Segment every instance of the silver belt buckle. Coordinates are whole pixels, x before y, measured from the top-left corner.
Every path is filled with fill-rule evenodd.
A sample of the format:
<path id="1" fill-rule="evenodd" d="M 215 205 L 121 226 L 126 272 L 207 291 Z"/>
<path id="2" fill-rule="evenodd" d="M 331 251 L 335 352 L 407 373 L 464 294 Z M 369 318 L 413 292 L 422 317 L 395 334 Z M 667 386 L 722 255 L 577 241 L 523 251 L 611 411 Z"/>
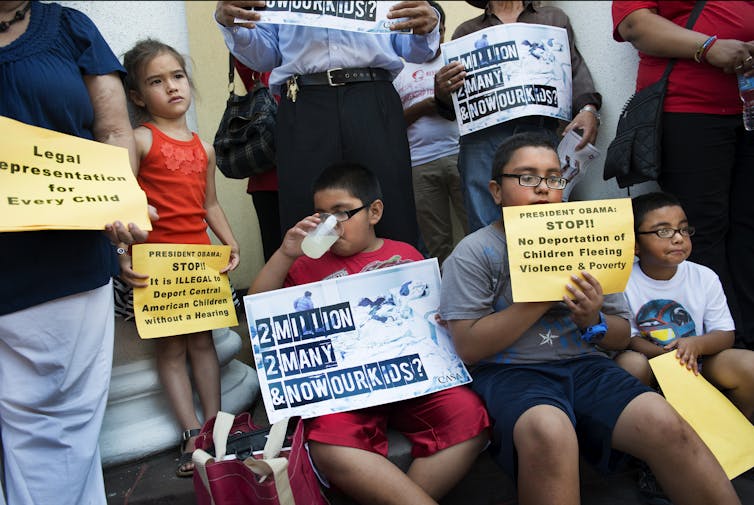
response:
<path id="1" fill-rule="evenodd" d="M 340 70 L 342 70 L 342 66 L 337 68 L 333 68 L 326 71 L 329 86 L 342 86 L 346 84 L 344 83 L 334 83 L 332 79 L 332 72 Z"/>

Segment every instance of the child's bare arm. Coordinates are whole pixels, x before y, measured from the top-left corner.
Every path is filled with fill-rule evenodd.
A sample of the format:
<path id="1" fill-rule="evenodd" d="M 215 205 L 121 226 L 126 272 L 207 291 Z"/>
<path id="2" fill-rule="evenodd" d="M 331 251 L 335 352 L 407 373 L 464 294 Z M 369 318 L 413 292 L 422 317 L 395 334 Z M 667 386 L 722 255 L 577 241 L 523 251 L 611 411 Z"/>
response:
<path id="1" fill-rule="evenodd" d="M 513 344 L 521 335 L 549 310 L 554 302 L 527 302 L 523 303 L 514 303 L 502 310 L 477 319 L 459 320 L 448 320 L 448 328 L 457 353 L 465 363 L 472 364 L 501 351 Z"/>
<path id="2" fill-rule="evenodd" d="M 642 353 L 649 359 L 658 356 L 667 352 L 663 347 L 657 345 L 641 336 L 636 336 L 630 339 L 629 349 Z"/>
<path id="3" fill-rule="evenodd" d="M 606 335 L 599 343 L 600 347 L 607 350 L 623 350 L 628 348 L 630 343 L 630 323 L 622 317 L 615 315 L 605 315 L 605 319 L 607 323 L 608 329 Z"/>
<path id="4" fill-rule="evenodd" d="M 206 215 L 205 219 L 210 228 L 217 237 L 222 243 L 231 247 L 231 251 L 228 265 L 220 273 L 234 270 L 240 262 L 240 248 L 232 232 L 230 225 L 224 212 L 217 199 L 215 181 L 215 155 L 213 147 L 203 141 L 208 156 L 207 179 L 205 194 L 205 205 Z"/>
<path id="5" fill-rule="evenodd" d="M 148 285 L 146 280 L 150 277 L 148 275 L 135 272 L 132 267 L 132 257 L 127 253 L 118 256 L 121 271 L 120 278 L 133 287 L 145 287 Z"/>
<path id="6" fill-rule="evenodd" d="M 301 243 L 306 235 L 317 226 L 320 220 L 317 214 L 307 217 L 300 221 L 293 227 L 287 231 L 280 246 L 259 272 L 248 291 L 249 294 L 259 293 L 281 288 L 290 268 L 298 257 L 302 255 Z"/>
<path id="7" fill-rule="evenodd" d="M 725 349 L 732 347 L 735 338 L 733 331 L 714 330 L 710 332 L 702 335 L 679 338 L 664 347 L 665 350 L 677 349 L 676 355 L 682 365 L 684 365 L 698 375 L 698 366 L 697 359 L 701 356 L 715 354 Z"/>

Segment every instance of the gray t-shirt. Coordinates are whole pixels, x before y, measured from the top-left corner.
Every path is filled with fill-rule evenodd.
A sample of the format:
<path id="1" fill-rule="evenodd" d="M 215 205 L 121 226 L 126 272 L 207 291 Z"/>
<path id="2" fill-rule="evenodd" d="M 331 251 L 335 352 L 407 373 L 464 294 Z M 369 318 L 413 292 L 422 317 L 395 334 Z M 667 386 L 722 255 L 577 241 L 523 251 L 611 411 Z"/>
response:
<path id="1" fill-rule="evenodd" d="M 492 224 L 465 237 L 443 264 L 442 289 L 439 314 L 446 320 L 478 319 L 504 309 L 513 303 L 505 234 Z M 481 363 L 503 363 L 507 364 L 540 363 L 591 355 L 606 355 L 598 348 L 582 340 L 580 331 L 570 316 L 570 310 L 562 301 L 555 305 L 532 326 L 523 333 L 515 343 L 501 352 L 483 359 Z M 604 295 L 603 313 L 617 315 L 629 320 L 630 314 L 624 293 Z"/>

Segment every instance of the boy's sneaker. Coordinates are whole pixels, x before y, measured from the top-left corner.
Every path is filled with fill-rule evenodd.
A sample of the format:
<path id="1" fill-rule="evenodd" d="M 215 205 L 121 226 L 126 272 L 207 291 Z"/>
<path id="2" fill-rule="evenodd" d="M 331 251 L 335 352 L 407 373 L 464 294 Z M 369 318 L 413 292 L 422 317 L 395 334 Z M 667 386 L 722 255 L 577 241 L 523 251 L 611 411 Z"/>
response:
<path id="1" fill-rule="evenodd" d="M 639 477 L 637 482 L 639 490 L 647 505 L 672 505 L 672 503 L 666 495 L 657 481 L 653 473 L 647 464 L 642 461 L 639 466 Z"/>

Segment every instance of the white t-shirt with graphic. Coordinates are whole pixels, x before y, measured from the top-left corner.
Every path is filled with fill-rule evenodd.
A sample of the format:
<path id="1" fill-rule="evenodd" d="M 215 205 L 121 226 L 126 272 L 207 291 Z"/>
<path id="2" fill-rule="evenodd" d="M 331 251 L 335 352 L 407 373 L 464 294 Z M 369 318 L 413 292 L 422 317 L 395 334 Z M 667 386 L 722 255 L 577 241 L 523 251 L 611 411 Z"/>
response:
<path id="1" fill-rule="evenodd" d="M 719 277 L 710 268 L 690 261 L 680 263 L 674 276 L 668 280 L 658 280 L 650 278 L 641 269 L 636 259 L 625 291 L 632 313 L 632 336 L 642 335 L 660 345 L 667 345 L 678 338 L 704 334 L 714 330 L 733 331 L 735 327 Z"/>

